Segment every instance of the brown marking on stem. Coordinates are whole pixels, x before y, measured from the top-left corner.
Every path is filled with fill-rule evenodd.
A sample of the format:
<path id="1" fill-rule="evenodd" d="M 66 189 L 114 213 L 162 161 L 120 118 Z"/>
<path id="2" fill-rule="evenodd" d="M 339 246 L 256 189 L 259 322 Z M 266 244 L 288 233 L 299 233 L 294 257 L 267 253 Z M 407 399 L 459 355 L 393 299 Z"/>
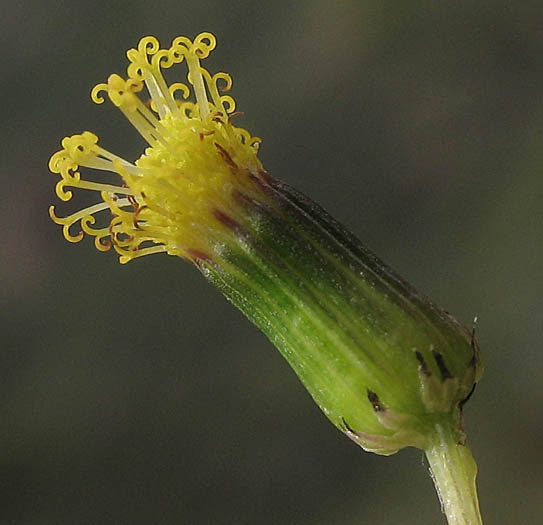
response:
<path id="1" fill-rule="evenodd" d="M 231 217 L 222 211 L 217 209 L 213 209 L 212 213 L 216 218 L 219 222 L 231 230 L 236 230 L 240 228 L 240 224 Z"/>
<path id="2" fill-rule="evenodd" d="M 367 396 L 375 412 L 383 412 L 386 410 L 385 406 L 381 403 L 377 394 L 369 389 L 367 389 Z"/>
<path id="3" fill-rule="evenodd" d="M 202 251 L 193 249 L 188 249 L 187 252 L 190 256 L 192 260 L 190 261 L 194 264 L 196 264 L 198 260 L 207 262 L 211 262 L 212 258 L 206 253 Z"/>
<path id="4" fill-rule="evenodd" d="M 435 360 L 440 372 L 442 381 L 453 378 L 453 376 L 447 367 L 444 361 L 443 355 L 436 350 L 432 350 L 432 354 Z"/>
<path id="5" fill-rule="evenodd" d="M 226 149 L 216 142 L 215 141 L 215 145 L 219 151 L 219 153 L 221 156 L 225 161 L 233 170 L 237 170 L 238 168 L 237 164 L 234 162 L 231 156 L 227 151 Z"/>
<path id="6" fill-rule="evenodd" d="M 258 175 L 262 178 L 260 179 L 264 180 L 267 184 L 274 185 L 272 184 L 278 181 L 273 177 L 266 171 L 262 169 L 258 170 Z"/>
<path id="7" fill-rule="evenodd" d="M 417 359 L 419 363 L 419 369 L 426 377 L 430 377 L 431 376 L 431 372 L 428 367 L 426 362 L 422 354 L 417 350 L 415 350 L 415 354 Z"/>
<path id="8" fill-rule="evenodd" d="M 234 189 L 233 189 L 231 194 L 234 201 L 239 204 L 243 206 L 254 203 L 254 200 L 252 199 L 247 195 L 238 189 L 236 188 Z"/>

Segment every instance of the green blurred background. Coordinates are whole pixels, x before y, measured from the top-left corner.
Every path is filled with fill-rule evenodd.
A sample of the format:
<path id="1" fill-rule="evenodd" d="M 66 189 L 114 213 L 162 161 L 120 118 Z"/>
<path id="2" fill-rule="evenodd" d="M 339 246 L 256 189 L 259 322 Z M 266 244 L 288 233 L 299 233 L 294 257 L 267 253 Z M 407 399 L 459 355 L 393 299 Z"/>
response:
<path id="1" fill-rule="evenodd" d="M 70 246 L 47 216 L 56 177 L 47 171 L 47 160 L 63 136 L 88 129 L 98 133 L 104 146 L 133 160 L 144 145 L 119 112 L 109 105 L 97 107 L 89 100 L 90 87 L 126 66 L 124 52 L 148 33 L 168 44 L 174 36 L 213 31 L 220 43 L 206 66 L 231 72 L 242 125 L 264 139 L 260 157 L 269 171 L 319 201 L 393 268 L 469 326 L 475 315 L 487 373 L 465 411 L 469 440 L 478 462 L 481 506 L 488 525 L 543 522 L 542 312 L 543 198 L 543 6 L 540 1 L 300 1 L 296 2 L 212 1 L 25 2 L 4 3 L 1 26 L 4 67 L 1 80 L 2 216 L 2 303 L 0 367 L 0 522 L 21 524 L 94 523 L 432 524 L 444 522 L 421 452 L 409 449 L 387 459 L 363 452 L 326 421 L 274 347 L 188 265 L 172 257 L 153 255 L 121 267 L 112 254 L 99 254 L 89 241 Z"/>

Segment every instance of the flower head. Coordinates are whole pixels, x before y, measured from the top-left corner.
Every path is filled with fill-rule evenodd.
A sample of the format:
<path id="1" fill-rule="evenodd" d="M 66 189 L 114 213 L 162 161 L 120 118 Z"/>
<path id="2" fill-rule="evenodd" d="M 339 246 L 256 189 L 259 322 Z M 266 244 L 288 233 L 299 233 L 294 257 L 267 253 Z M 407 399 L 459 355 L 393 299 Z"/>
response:
<path id="1" fill-rule="evenodd" d="M 101 198 L 98 203 L 61 218 L 52 206 L 49 213 L 69 241 L 77 242 L 86 234 L 93 236 L 98 250 L 116 249 L 123 263 L 146 254 L 166 252 L 194 263 L 204 276 L 266 334 L 284 356 L 329 420 L 365 450 L 387 455 L 411 445 L 425 450 L 445 509 L 452 523 L 480 523 L 475 483 L 476 466 L 464 441 L 461 412 L 483 370 L 475 337 L 448 314 L 421 295 L 370 252 L 358 240 L 313 201 L 264 172 L 257 156 L 259 139 L 233 124 L 235 101 L 223 92 L 230 90 L 232 80 L 225 72 L 212 75 L 199 64 L 216 46 L 215 36 L 203 32 L 192 41 L 185 37 L 175 38 L 168 49 L 161 49 L 155 37 L 145 37 L 128 53 L 127 79 L 115 74 L 92 90 L 92 100 L 102 104 L 105 93 L 149 144 L 141 156 L 132 163 L 100 147 L 97 136 L 87 131 L 62 140 L 62 149 L 50 158 L 50 170 L 61 175 L 55 189 L 60 199 L 69 202 L 74 188 L 97 192 Z M 183 62 L 188 66 L 187 83 L 167 84 L 161 71 Z M 117 173 L 120 184 L 112 184 L 97 174 L 102 170 Z M 95 176 L 83 176 L 81 168 L 93 170 Z M 151 99 L 141 99 L 145 87 Z"/>
<path id="2" fill-rule="evenodd" d="M 233 124 L 235 101 L 223 92 L 231 89 L 231 79 L 225 72 L 212 75 L 199 64 L 215 46 L 215 36 L 203 32 L 192 41 L 185 37 L 176 38 L 168 49 L 161 49 L 155 37 L 143 37 L 137 48 L 127 51 L 129 62 L 126 79 L 114 74 L 91 91 L 94 102 L 103 103 L 105 93 L 150 145 L 133 164 L 100 147 L 96 136 L 88 131 L 62 140 L 62 150 L 51 156 L 50 169 L 61 177 L 55 189 L 61 200 L 71 200 L 73 187 L 100 193 L 100 202 L 65 217 L 59 217 L 51 206 L 51 219 L 62 225 L 65 238 L 75 243 L 89 233 L 99 250 L 116 249 L 122 263 L 150 253 L 165 252 L 189 260 L 271 339 L 291 365 L 322 410 L 334 424 L 365 449 L 387 455 L 407 446 L 427 447 L 436 426 L 444 422 L 454 429 L 456 440 L 462 441 L 461 408 L 482 372 L 476 341 L 451 316 L 417 293 L 314 202 L 266 173 L 257 158 L 259 139 Z M 187 82 L 167 85 L 161 70 L 185 62 L 188 68 Z M 81 168 L 118 173 L 121 182 L 117 185 L 82 175 Z M 151 97 L 147 103 L 141 99 L 144 86 Z M 111 216 L 100 226 L 98 216 L 105 213 Z M 78 222 L 82 231 L 72 233 Z"/>
<path id="3" fill-rule="evenodd" d="M 211 74 L 200 64 L 216 46 L 215 36 L 203 32 L 192 41 L 185 37 L 175 38 L 169 48 L 161 49 L 155 37 L 142 37 L 137 48 L 128 50 L 127 79 L 113 73 L 107 81 L 94 87 L 90 96 L 98 104 L 104 103 L 104 93 L 132 124 L 149 145 L 140 158 L 131 163 L 99 146 L 97 136 L 87 131 L 64 139 L 60 150 L 51 157 L 48 167 L 61 178 L 56 187 L 58 197 L 66 202 L 73 197 L 72 188 L 96 191 L 101 197 L 99 202 L 65 217 L 58 216 L 53 205 L 50 209 L 51 218 L 63 227 L 64 237 L 73 243 L 81 240 L 85 233 L 95 237 L 96 248 L 105 251 L 113 247 L 119 254 L 122 263 L 150 253 L 167 252 L 193 261 L 211 256 L 212 246 L 226 227 L 221 220 L 232 208 L 231 192 L 234 187 L 242 189 L 247 196 L 255 192 L 255 179 L 262 176 L 262 167 L 257 157 L 259 139 L 232 124 L 235 108 L 235 99 L 223 93 L 231 89 L 232 79 L 227 73 Z M 185 62 L 188 69 L 187 83 L 166 84 L 162 70 Z M 99 178 L 100 170 L 119 174 L 119 185 L 108 184 Z M 83 176 L 81 168 L 90 168 L 95 174 L 89 178 Z M 111 216 L 105 222 L 98 217 L 105 213 Z M 145 87 L 151 99 L 142 100 Z M 81 231 L 73 233 L 78 223 Z"/>

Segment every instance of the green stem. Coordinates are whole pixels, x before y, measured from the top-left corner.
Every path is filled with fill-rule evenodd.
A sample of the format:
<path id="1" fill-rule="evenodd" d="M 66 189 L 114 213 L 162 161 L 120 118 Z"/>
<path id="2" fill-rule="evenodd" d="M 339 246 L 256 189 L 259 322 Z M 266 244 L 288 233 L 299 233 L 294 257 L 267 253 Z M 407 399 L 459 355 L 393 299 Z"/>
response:
<path id="1" fill-rule="evenodd" d="M 480 513 L 475 479 L 477 472 L 477 467 L 468 445 L 458 443 L 457 432 L 449 425 L 436 424 L 433 439 L 425 451 L 430 467 L 433 480 L 440 499 L 443 511 L 447 518 L 449 525 L 479 525 L 483 523 Z"/>

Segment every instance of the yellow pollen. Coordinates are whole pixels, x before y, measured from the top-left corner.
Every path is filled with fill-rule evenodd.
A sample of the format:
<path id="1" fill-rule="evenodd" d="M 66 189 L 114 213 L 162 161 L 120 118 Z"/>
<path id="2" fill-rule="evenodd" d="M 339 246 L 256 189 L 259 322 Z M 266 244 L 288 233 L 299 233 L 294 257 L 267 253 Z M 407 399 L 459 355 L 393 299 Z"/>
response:
<path id="1" fill-rule="evenodd" d="M 97 136 L 87 131 L 62 140 L 62 149 L 51 157 L 48 168 L 61 176 L 55 188 L 60 200 L 69 201 L 73 196 L 72 188 L 96 191 L 101 199 L 98 203 L 60 218 L 52 205 L 50 211 L 51 219 L 62 226 L 65 239 L 78 243 L 86 233 L 94 237 L 96 247 L 102 251 L 114 248 L 119 254 L 122 263 L 147 254 L 163 252 L 193 260 L 200 254 L 210 254 L 226 228 L 216 217 L 215 210 L 232 210 L 232 191 L 236 189 L 251 194 L 255 191 L 252 180 L 263 169 L 256 155 L 260 141 L 244 129 L 233 127 L 230 117 L 235 110 L 235 99 L 223 93 L 232 87 L 231 77 L 225 73 L 211 74 L 199 64 L 215 48 L 216 40 L 211 33 L 202 33 L 192 41 L 185 37 L 175 37 L 170 48 L 161 50 L 158 40 L 152 36 L 141 38 L 137 48 L 127 51 L 129 63 L 126 80 L 115 73 L 92 89 L 91 97 L 98 104 L 104 102 L 103 92 L 115 106 L 119 108 L 150 146 L 135 162 L 130 162 L 100 147 Z M 187 65 L 187 83 L 177 82 L 168 86 L 162 74 L 162 70 L 185 61 Z M 100 171 L 109 171 L 119 175 L 119 184 L 82 178 L 81 167 L 90 169 L 98 176 Z M 146 87 L 151 103 L 143 102 L 139 97 Z M 105 213 L 110 217 L 100 221 L 99 216 Z"/>

